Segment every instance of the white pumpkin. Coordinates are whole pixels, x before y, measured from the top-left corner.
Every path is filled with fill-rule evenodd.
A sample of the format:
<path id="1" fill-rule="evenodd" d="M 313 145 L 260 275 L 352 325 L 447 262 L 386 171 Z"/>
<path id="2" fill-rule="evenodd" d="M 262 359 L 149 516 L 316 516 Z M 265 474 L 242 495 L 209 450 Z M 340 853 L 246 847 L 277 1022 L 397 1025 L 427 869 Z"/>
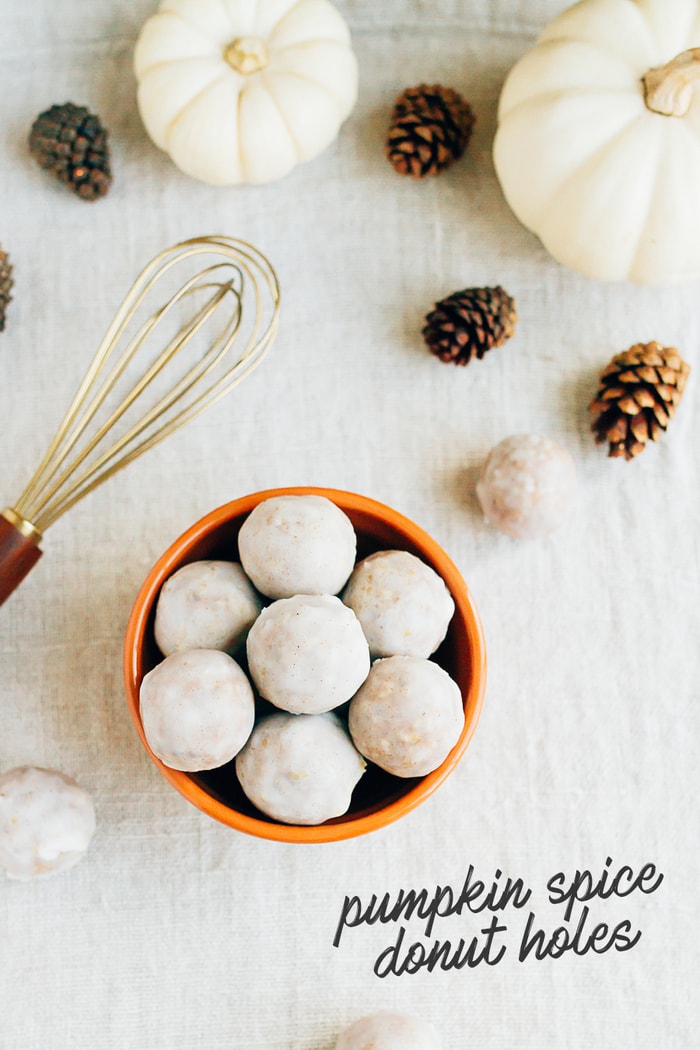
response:
<path id="1" fill-rule="evenodd" d="M 283 177 L 298 163 L 314 157 L 331 143 L 356 102 L 358 74 L 347 25 L 329 0 L 163 0 L 158 13 L 145 22 L 138 39 L 134 59 L 140 113 L 150 137 L 185 173 L 211 184 L 263 183 Z"/>
<path id="2" fill-rule="evenodd" d="M 496 170 L 507 201 L 524 225 L 535 232 L 555 259 L 587 275 L 608 280 L 628 280 L 648 284 L 676 283 L 700 277 L 700 99 L 692 87 L 700 76 L 700 0 L 582 0 L 550 23 L 533 49 L 518 62 L 508 76 L 501 95 L 494 155 Z"/>

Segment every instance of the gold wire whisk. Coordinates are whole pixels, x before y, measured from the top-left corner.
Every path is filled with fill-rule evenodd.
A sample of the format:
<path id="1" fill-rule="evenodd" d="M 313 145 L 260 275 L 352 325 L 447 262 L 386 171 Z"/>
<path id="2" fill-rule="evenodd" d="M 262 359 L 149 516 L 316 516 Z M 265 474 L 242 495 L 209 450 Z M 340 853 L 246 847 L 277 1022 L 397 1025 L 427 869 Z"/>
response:
<path id="1" fill-rule="evenodd" d="M 256 368 L 272 344 L 278 328 L 280 295 L 276 274 L 266 257 L 245 241 L 213 235 L 189 240 L 164 250 L 145 267 L 117 311 L 57 431 L 35 473 L 17 501 L 0 515 L 0 604 L 6 599 L 40 556 L 39 544 L 45 530 L 89 492 L 228 393 Z M 114 438 L 113 429 L 156 380 L 205 328 L 220 317 L 224 319 L 220 330 L 209 338 L 205 348 L 162 394 L 156 391 L 154 403 Z M 153 359 L 144 364 L 115 408 L 106 408 L 106 402 L 147 341 L 179 306 L 197 294 L 202 301 Z M 204 255 L 212 257 L 127 337 L 126 331 L 152 290 L 175 265 Z M 97 423 L 99 410 L 103 408 L 108 418 Z"/>

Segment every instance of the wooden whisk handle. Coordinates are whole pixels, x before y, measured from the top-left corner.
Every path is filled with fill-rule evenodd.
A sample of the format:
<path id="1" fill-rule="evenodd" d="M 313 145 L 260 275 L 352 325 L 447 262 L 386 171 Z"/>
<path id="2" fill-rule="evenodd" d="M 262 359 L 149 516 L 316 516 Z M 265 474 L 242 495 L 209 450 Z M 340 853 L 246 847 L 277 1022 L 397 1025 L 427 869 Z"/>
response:
<path id="1" fill-rule="evenodd" d="M 40 533 L 13 511 L 9 509 L 0 514 L 0 605 L 2 605 L 24 578 L 40 557 L 42 553 L 38 545 L 41 539 Z"/>

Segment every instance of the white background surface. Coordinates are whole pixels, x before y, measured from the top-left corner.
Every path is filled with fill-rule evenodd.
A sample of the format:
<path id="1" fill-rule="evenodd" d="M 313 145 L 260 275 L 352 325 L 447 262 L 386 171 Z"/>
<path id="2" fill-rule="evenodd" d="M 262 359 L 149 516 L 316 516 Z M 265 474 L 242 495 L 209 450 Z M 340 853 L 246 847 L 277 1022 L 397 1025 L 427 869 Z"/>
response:
<path id="1" fill-rule="evenodd" d="M 0 1047 L 4 1050 L 108 1050 L 127 1047 L 259 1050 L 331 1050 L 340 1027 L 374 1007 L 408 1008 L 435 1023 L 447 1049 L 695 1048 L 699 968 L 697 831 L 700 454 L 697 374 L 667 437 L 631 464 L 608 460 L 591 439 L 586 407 L 609 356 L 642 339 L 672 344 L 699 370 L 697 286 L 665 291 L 601 285 L 560 268 L 509 213 L 494 177 L 491 155 L 497 97 L 505 74 L 560 2 L 343 3 L 360 61 L 361 93 L 356 110 L 331 150 L 275 186 L 221 190 L 193 183 L 150 145 L 137 118 L 130 61 L 135 35 L 152 4 L 78 0 L 64 5 L 2 0 L 0 239 L 15 264 L 16 289 L 0 344 L 0 413 L 4 443 L 0 504 L 15 500 L 39 459 L 113 311 L 141 266 L 160 249 L 185 237 L 214 232 L 246 237 L 270 255 L 285 296 L 280 334 L 270 357 L 239 392 L 84 502 L 48 532 L 43 560 L 0 614 L 0 770 L 25 763 L 53 766 L 70 774 L 95 795 L 99 825 L 88 858 L 70 873 L 32 884 L 0 883 Z M 147 760 L 128 719 L 121 679 L 121 641 L 132 601 L 150 564 L 181 531 L 208 510 L 245 492 L 281 484 L 322 484 L 359 491 L 392 505 L 431 532 L 461 568 L 482 612 L 491 663 L 483 720 L 459 769 L 423 808 L 383 832 L 337 845 L 296 847 L 249 839 L 205 818 L 170 789 Z M 348 931 L 337 951 L 331 944 L 343 897 L 462 882 L 469 863 L 488 881 L 497 867 L 531 884 L 541 925 L 556 927 L 559 912 L 545 902 L 544 881 L 558 869 L 602 868 L 606 857 L 635 866 L 654 861 L 666 875 L 657 894 L 594 905 L 596 921 L 630 920 L 644 932 L 634 951 L 518 964 L 514 944 L 498 967 L 377 980 L 371 963 L 397 931 L 386 927 Z M 476 473 L 487 451 L 504 436 L 525 431 L 548 433 L 571 449 L 580 469 L 581 497 L 568 526 L 547 540 L 520 545 L 484 525 L 472 492 Z M 449 83 L 470 98 L 479 120 L 467 158 L 438 179 L 418 184 L 395 175 L 382 156 L 388 113 L 397 92 L 423 80 Z M 29 160 L 25 139 L 36 113 L 68 98 L 96 109 L 110 130 L 115 181 L 109 197 L 91 206 L 75 199 Z M 514 340 L 465 369 L 443 366 L 424 350 L 418 329 L 433 301 L 464 286 L 498 283 L 516 298 L 520 319 Z M 476 917 L 439 923 L 434 934 L 456 940 L 479 930 Z"/>

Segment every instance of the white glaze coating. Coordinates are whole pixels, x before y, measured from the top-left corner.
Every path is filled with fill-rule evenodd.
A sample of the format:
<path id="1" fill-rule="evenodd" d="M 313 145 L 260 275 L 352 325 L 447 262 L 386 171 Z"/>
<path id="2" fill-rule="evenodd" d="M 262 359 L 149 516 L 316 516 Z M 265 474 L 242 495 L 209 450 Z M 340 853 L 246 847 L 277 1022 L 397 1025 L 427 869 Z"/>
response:
<path id="1" fill-rule="evenodd" d="M 355 614 L 336 597 L 329 595 L 299 595 L 286 599 L 280 599 L 264 609 L 249 632 L 247 646 L 249 672 L 260 694 L 280 709 L 295 713 L 316 714 L 331 710 L 350 700 L 370 672 L 370 659 L 368 645 Z"/>
<path id="2" fill-rule="evenodd" d="M 337 1041 L 335 1050 L 441 1050 L 442 1044 L 434 1030 L 424 1022 L 416 1018 L 391 1011 L 382 1011 L 359 1019 L 343 1031 Z"/>
<path id="3" fill-rule="evenodd" d="M 22 880 L 55 873 L 72 867 L 83 857 L 88 848 L 96 827 L 94 806 L 91 796 L 72 779 L 57 771 L 33 767 L 20 767 L 0 776 L 0 864 L 11 878 Z"/>
<path id="4" fill-rule="evenodd" d="M 245 571 L 260 592 L 275 599 L 301 594 L 337 594 L 345 584 L 353 568 L 356 552 L 356 536 L 349 517 L 327 498 L 313 495 L 271 497 L 254 508 L 241 528 L 238 539 L 240 560 Z"/>
<path id="5" fill-rule="evenodd" d="M 441 667 L 433 661 L 399 655 L 378 660 L 373 665 L 367 680 L 352 700 L 349 711 L 349 729 L 355 745 L 364 756 L 388 772 L 400 777 L 415 777 L 424 775 L 439 767 L 458 740 L 464 725 L 463 703 L 459 687 Z"/>
<path id="6" fill-rule="evenodd" d="M 263 718 L 236 760 L 236 773 L 246 795 L 263 813 L 285 824 L 314 825 L 345 813 L 349 807 L 353 790 L 365 770 L 366 764 L 353 745 L 348 734 L 334 714 L 294 715 L 279 712 Z"/>
<path id="7" fill-rule="evenodd" d="M 151 750 L 169 767 L 185 771 L 198 771 L 216 768 L 232 760 L 246 742 L 253 728 L 255 711 L 253 691 L 245 673 L 231 657 L 221 651 L 200 649 L 177 653 L 167 657 L 144 677 L 140 691 L 140 710 L 144 731 Z"/>
<path id="8" fill-rule="evenodd" d="M 191 649 L 219 649 L 233 653 L 244 641 L 250 627 L 262 608 L 262 601 L 240 565 L 232 562 L 212 560 L 202 560 L 182 566 L 163 585 L 157 602 L 154 628 L 156 642 L 164 655 Z"/>
<path id="9" fill-rule="evenodd" d="M 483 466 L 476 490 L 485 518 L 500 531 L 515 538 L 531 539 L 547 534 L 561 525 L 569 513 L 577 490 L 577 477 L 574 462 L 569 452 L 549 437 L 533 434 L 507 437 L 491 451 Z"/>
<path id="10" fill-rule="evenodd" d="M 454 611 L 454 601 L 442 578 L 428 565 L 406 550 L 378 551 L 357 564 L 343 593 L 343 600 L 357 615 L 369 644 L 372 656 L 409 655 L 426 658 L 435 651 L 444 638 Z"/>

